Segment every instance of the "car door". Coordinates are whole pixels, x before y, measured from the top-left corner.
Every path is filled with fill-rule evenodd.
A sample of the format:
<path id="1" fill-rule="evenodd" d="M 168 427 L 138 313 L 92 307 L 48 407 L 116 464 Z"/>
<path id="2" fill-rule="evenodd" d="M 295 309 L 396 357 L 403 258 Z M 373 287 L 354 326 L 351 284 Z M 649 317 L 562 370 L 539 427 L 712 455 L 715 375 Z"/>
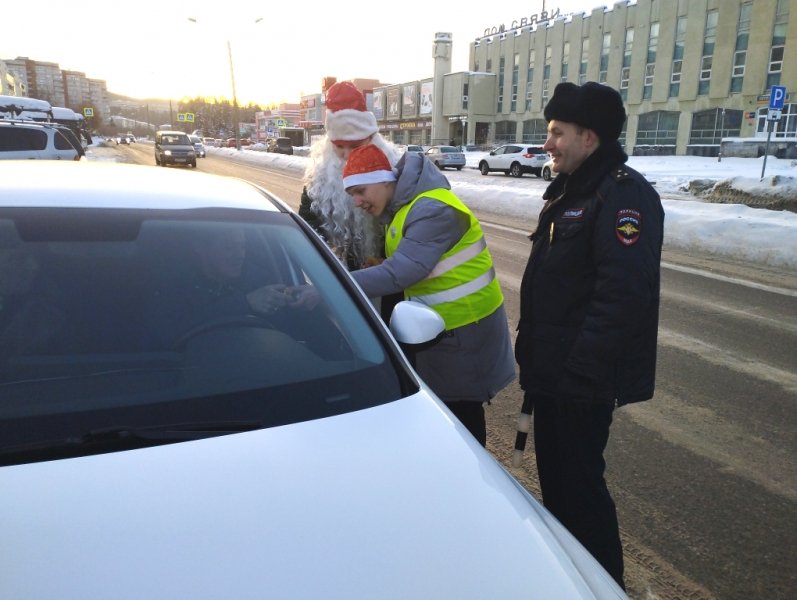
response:
<path id="1" fill-rule="evenodd" d="M 500 164 L 499 168 L 505 170 L 509 169 L 514 159 L 516 159 L 519 151 L 520 151 L 520 146 L 508 145 L 504 147 L 504 151 L 500 157 Z"/>

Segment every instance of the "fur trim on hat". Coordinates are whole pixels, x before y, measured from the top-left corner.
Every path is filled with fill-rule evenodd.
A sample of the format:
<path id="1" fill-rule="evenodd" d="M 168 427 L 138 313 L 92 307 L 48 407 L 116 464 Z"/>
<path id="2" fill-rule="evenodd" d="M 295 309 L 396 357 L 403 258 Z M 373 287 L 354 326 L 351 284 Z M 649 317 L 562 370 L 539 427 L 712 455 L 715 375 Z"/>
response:
<path id="1" fill-rule="evenodd" d="M 555 120 L 573 123 L 595 131 L 602 141 L 618 140 L 626 119 L 626 115 L 621 96 L 617 91 L 606 85 L 591 81 L 579 86 L 571 82 L 560 83 L 555 87 L 553 95 L 544 108 L 544 116 L 547 121 Z"/>
<path id="2" fill-rule="evenodd" d="M 361 111 L 354 109 L 345 109 L 335 112 L 331 112 L 327 111 L 326 122 L 326 130 L 331 141 L 356 141 L 366 139 L 378 131 L 378 126 L 374 114 L 369 111 Z"/>

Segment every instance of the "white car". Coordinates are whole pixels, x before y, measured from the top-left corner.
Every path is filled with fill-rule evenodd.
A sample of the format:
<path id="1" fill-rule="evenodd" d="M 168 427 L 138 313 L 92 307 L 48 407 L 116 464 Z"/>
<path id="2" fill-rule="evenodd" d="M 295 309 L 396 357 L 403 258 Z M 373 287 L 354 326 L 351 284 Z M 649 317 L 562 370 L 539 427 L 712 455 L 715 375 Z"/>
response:
<path id="1" fill-rule="evenodd" d="M 531 173 L 540 178 L 543 167 L 548 158 L 548 154 L 542 147 L 525 144 L 506 144 L 495 149 L 481 159 L 479 163 L 479 171 L 485 176 L 494 171 L 499 171 L 514 177 L 521 177 L 525 173 Z"/>
<path id="2" fill-rule="evenodd" d="M 551 156 L 543 165 L 541 174 L 542 178 L 546 181 L 550 181 L 557 176 L 557 172 L 554 168 L 554 160 Z"/>
<path id="3" fill-rule="evenodd" d="M 386 326 L 335 256 L 303 221 L 270 193 L 245 181 L 200 173 L 122 164 L 9 161 L 0 164 L 0 291 L 4 301 L 0 354 L 0 598 L 191 598 L 350 599 L 626 598 L 612 579 L 555 519 L 469 434 L 412 370 Z M 440 317 L 423 305 L 398 303 L 390 325 L 400 339 L 415 343 L 433 339 L 442 329 Z"/>
<path id="4" fill-rule="evenodd" d="M 80 161 L 85 156 L 85 152 L 80 142 L 71 130 L 65 126 L 54 123 L 49 123 L 18 120 L 0 120 L 0 160 L 18 160 L 23 159 Z"/>

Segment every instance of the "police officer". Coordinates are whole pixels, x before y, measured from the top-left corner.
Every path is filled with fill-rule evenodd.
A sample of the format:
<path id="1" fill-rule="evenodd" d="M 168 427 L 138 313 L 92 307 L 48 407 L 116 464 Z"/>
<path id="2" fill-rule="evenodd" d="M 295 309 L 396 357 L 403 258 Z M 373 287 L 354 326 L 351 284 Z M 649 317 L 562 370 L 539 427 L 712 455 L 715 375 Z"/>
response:
<path id="1" fill-rule="evenodd" d="M 536 459 L 544 504 L 623 587 L 623 559 L 615 506 L 604 479 L 604 455 L 614 407 L 651 398 L 654 390 L 664 212 L 658 194 L 642 175 L 625 165 L 628 158 L 618 141 L 626 117 L 620 94 L 607 86 L 590 81 L 581 86 L 560 82 L 544 110 L 549 136 L 543 148 L 551 154 L 557 176 L 542 196 L 546 201 L 531 239 L 533 244 L 521 286 L 521 313 L 515 349 L 524 396 L 523 413 L 532 413 Z"/>
<path id="2" fill-rule="evenodd" d="M 486 425 L 483 405 L 516 377 L 503 296 L 480 224 L 470 210 L 452 192 L 448 181 L 431 161 L 420 153 L 408 152 L 399 161 L 394 171 L 383 151 L 374 144 L 353 149 L 343 170 L 343 183 L 357 207 L 386 224 L 385 259 L 381 264 L 354 271 L 352 276 L 370 298 L 398 293 L 427 305 L 439 313 L 445 322 L 443 338 L 414 352 L 415 367 L 423 379 L 482 445 L 486 445 Z"/>

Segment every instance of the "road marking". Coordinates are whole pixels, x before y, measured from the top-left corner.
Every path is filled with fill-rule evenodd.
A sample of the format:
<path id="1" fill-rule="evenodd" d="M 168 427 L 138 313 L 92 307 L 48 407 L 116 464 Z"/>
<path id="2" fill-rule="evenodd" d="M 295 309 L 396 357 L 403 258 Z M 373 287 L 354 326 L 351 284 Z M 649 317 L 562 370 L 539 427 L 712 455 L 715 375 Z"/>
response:
<path id="1" fill-rule="evenodd" d="M 659 327 L 658 342 L 660 346 L 669 346 L 697 356 L 708 363 L 740 373 L 778 386 L 790 394 L 797 394 L 797 374 L 754 360 L 748 359 L 727 351 L 720 347 L 703 341 L 693 337 L 678 333 L 672 330 Z"/>
<path id="2" fill-rule="evenodd" d="M 667 269 L 724 282 L 762 291 L 793 297 L 797 297 L 797 290 L 768 285 L 733 277 L 723 275 L 704 270 L 662 261 L 661 267 Z M 481 220 L 481 224 L 484 226 L 521 235 L 528 236 L 529 231 Z"/>
<path id="3" fill-rule="evenodd" d="M 797 290 L 768 285 L 723 275 L 690 267 L 678 265 L 662 261 L 661 266 L 664 268 L 685 273 L 734 284 L 750 288 L 777 294 L 793 297 L 797 297 Z"/>

